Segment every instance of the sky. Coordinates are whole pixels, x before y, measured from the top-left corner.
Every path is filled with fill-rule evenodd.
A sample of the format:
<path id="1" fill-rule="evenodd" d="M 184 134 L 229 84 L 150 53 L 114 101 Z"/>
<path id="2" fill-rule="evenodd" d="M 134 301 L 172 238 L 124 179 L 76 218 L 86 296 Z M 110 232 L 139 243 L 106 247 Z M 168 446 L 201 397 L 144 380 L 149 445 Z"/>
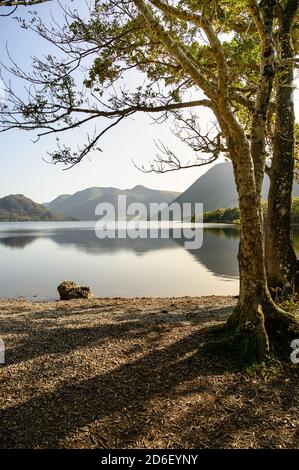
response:
<path id="1" fill-rule="evenodd" d="M 33 143 L 34 134 L 13 130 L 0 135 L 0 198 L 9 194 L 23 194 L 37 202 L 47 202 L 62 194 L 71 194 L 91 186 L 111 186 L 123 189 L 130 188 L 140 184 L 151 188 L 178 191 L 184 191 L 211 166 L 189 169 L 163 174 L 144 174 L 134 167 L 132 159 L 140 166 L 152 160 L 156 153 L 155 141 L 163 141 L 179 156 L 184 160 L 192 159 L 192 152 L 173 135 L 170 128 L 170 123 L 156 124 L 147 116 L 140 113 L 124 121 L 107 134 L 101 141 L 102 152 L 97 152 L 72 169 L 65 171 L 62 165 L 51 165 L 43 160 L 48 151 L 53 151 L 56 147 L 55 136 L 46 136 L 37 143 Z M 7 64 L 6 43 L 13 59 L 25 69 L 30 70 L 31 56 L 40 56 L 49 52 L 57 53 L 56 49 L 30 31 L 21 29 L 19 24 L 11 17 L 0 18 L 0 55 L 3 63 Z M 51 22 L 50 15 L 57 19 L 62 16 L 57 0 L 33 7 L 47 24 Z M 86 142 L 86 128 L 60 135 L 61 142 L 75 147 Z M 201 112 L 201 120 L 203 131 L 209 126 L 212 117 L 204 108 Z M 29 17 L 28 8 L 19 7 L 18 16 Z M 82 6 L 82 1 L 76 0 L 71 5 Z M 99 119 L 98 128 L 100 129 L 106 124 Z M 16 90 L 22 91 L 20 83 L 15 83 Z M 70 4 L 70 0 L 61 0 L 62 4 Z M 295 98 L 298 112 L 298 94 Z M 1 13 L 7 11 L 2 7 Z"/>

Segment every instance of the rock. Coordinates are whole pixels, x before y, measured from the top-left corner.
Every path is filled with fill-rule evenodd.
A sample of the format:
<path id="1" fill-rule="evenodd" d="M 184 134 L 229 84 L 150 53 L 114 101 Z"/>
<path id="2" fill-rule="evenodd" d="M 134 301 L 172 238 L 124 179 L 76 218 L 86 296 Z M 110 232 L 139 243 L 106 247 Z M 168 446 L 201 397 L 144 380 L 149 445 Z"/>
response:
<path id="1" fill-rule="evenodd" d="M 93 295 L 92 291 L 90 287 L 86 287 L 80 286 L 77 284 L 71 281 L 63 281 L 57 288 L 58 291 L 60 296 L 60 300 L 69 300 L 74 299 L 85 298 L 89 299 L 93 297 Z"/>

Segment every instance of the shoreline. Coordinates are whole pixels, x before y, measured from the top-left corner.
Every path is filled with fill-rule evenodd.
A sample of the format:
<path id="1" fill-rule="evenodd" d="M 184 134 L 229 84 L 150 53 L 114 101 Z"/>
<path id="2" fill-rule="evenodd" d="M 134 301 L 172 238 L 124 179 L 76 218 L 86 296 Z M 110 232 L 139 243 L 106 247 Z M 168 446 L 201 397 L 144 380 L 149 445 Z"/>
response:
<path id="1" fill-rule="evenodd" d="M 67 309 L 78 308 L 83 311 L 89 308 L 103 307 L 107 303 L 115 303 L 115 306 L 119 306 L 119 303 L 122 302 L 124 306 L 143 304 L 148 307 L 151 305 L 156 307 L 174 304 L 182 306 L 191 303 L 193 307 L 198 305 L 199 307 L 208 304 L 213 304 L 216 306 L 220 306 L 225 303 L 235 302 L 238 296 L 231 295 L 204 295 L 202 296 L 188 296 L 152 297 L 145 296 L 135 297 L 95 297 L 91 299 L 82 299 L 62 300 L 58 299 L 48 300 L 28 299 L 24 297 L 14 298 L 6 298 L 0 297 L 0 318 L 4 308 L 10 313 L 10 308 L 22 306 L 26 309 L 30 307 L 34 310 L 39 310 L 46 307 L 50 310 L 57 309 L 58 311 Z"/>

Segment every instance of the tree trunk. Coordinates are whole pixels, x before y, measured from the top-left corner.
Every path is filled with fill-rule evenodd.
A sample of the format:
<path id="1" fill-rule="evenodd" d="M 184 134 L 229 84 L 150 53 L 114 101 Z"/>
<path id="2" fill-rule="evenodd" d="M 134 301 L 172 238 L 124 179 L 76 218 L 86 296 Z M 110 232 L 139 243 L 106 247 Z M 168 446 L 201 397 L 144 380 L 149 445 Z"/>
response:
<path id="1" fill-rule="evenodd" d="M 265 142 L 266 124 L 274 74 L 274 50 L 272 36 L 273 2 L 268 2 L 262 10 L 264 17 L 265 33 L 262 41 L 260 78 L 258 88 L 255 110 L 252 123 L 251 146 L 242 132 L 237 138 L 230 139 L 230 151 L 232 158 L 239 199 L 241 226 L 241 235 L 239 252 L 240 292 L 238 305 L 228 321 L 228 327 L 233 330 L 239 345 L 239 355 L 248 362 L 260 361 L 264 359 L 269 350 L 269 334 L 281 332 L 285 336 L 298 332 L 298 322 L 294 316 L 280 309 L 272 300 L 268 287 L 266 269 L 261 195 L 266 155 Z M 291 97 L 286 95 L 285 78 L 278 95 L 278 106 L 279 118 L 277 122 L 276 152 L 284 150 L 293 151 L 292 141 L 294 118 Z M 290 58 L 290 29 L 287 25 L 290 20 L 291 11 L 294 15 L 298 4 L 297 0 L 289 0 L 282 15 L 283 23 L 280 40 L 283 44 L 283 59 Z M 293 175 L 293 164 L 290 172 L 290 163 L 283 162 L 285 179 L 287 187 L 283 187 L 279 196 L 285 205 L 287 196 L 290 203 Z M 276 225 L 277 235 L 281 236 L 285 213 L 280 210 L 280 217 Z M 287 79 L 291 81 L 289 65 L 287 69 L 283 69 Z M 290 242 L 290 219 L 287 219 L 288 237 Z M 287 261 L 289 270 L 291 262 L 289 257 Z M 280 116 L 280 106 L 285 111 Z M 289 155 L 285 158 L 290 161 L 293 156 Z M 289 29 L 289 33 L 286 39 L 287 26 Z M 286 242 L 282 241 L 281 246 Z"/>
<path id="2" fill-rule="evenodd" d="M 277 92 L 276 101 L 277 105 L 272 165 L 270 172 L 270 187 L 268 199 L 268 212 L 266 226 L 266 267 L 269 287 L 273 297 L 278 288 L 285 298 L 294 294 L 297 261 L 293 245 L 291 229 L 291 208 L 294 165 L 294 103 L 293 99 L 294 91 L 294 78 L 293 74 L 294 64 L 294 52 L 291 33 L 293 20 L 296 12 L 295 1 L 294 6 L 292 10 L 282 12 L 279 16 L 279 34 L 278 38 L 279 48 L 279 66 L 277 74 Z"/>
<path id="3" fill-rule="evenodd" d="M 264 236 L 262 221 L 260 216 L 261 196 L 260 192 L 256 190 L 255 173 L 253 161 L 251 154 L 250 144 L 244 135 L 243 141 L 240 137 L 232 147 L 231 154 L 236 156 L 233 160 L 234 174 L 238 192 L 241 226 L 240 247 L 238 256 L 240 279 L 240 293 L 238 303 L 233 313 L 228 320 L 228 327 L 234 334 L 239 356 L 245 363 L 262 362 L 269 351 L 269 335 L 281 331 L 284 337 L 298 333 L 299 328 L 298 322 L 294 316 L 282 310 L 273 302 L 268 289 L 265 261 Z"/>
<path id="4" fill-rule="evenodd" d="M 269 351 L 269 340 L 266 330 L 263 309 L 264 302 L 268 295 L 264 258 L 263 232 L 260 215 L 259 194 L 256 190 L 254 166 L 251 156 L 250 144 L 244 136 L 243 140 L 233 145 L 231 154 L 238 154 L 233 160 L 234 173 L 239 197 L 239 203 L 241 227 L 240 245 L 238 258 L 239 262 L 240 284 L 240 292 L 238 304 L 228 321 L 228 327 L 234 331 L 239 347 L 240 353 L 247 362 L 261 361 Z"/>
<path id="5" fill-rule="evenodd" d="M 253 2 L 251 6 L 252 13 L 255 18 L 261 34 L 260 69 L 260 75 L 252 124 L 251 140 L 249 144 L 244 132 L 230 142 L 231 146 L 230 150 L 234 167 L 235 179 L 238 191 L 241 227 L 241 233 L 239 251 L 240 294 L 238 304 L 228 323 L 229 327 L 234 329 L 239 345 L 239 351 L 247 362 L 261 361 L 269 351 L 269 341 L 265 325 L 264 306 L 270 299 L 267 284 L 265 264 L 262 205 L 261 196 L 266 156 L 265 141 L 267 117 L 275 70 L 274 66 L 275 54 L 273 42 L 273 14 L 275 2 L 271 1 L 262 5 L 260 11 Z"/>

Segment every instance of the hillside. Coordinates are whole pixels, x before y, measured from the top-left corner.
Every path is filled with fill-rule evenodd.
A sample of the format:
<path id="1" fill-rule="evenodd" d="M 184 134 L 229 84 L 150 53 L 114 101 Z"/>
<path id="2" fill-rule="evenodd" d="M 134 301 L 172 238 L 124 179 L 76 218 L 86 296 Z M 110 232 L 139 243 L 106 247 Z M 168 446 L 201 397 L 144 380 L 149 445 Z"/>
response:
<path id="1" fill-rule="evenodd" d="M 0 221 L 4 222 L 25 221 L 59 221 L 70 220 L 63 215 L 55 213 L 41 205 L 36 203 L 30 199 L 20 194 L 6 196 L 0 199 Z"/>
<path id="2" fill-rule="evenodd" d="M 176 198 L 175 201 L 181 204 L 185 202 L 195 203 L 193 202 L 203 203 L 204 212 L 209 211 L 213 211 L 219 208 L 225 209 L 238 207 L 238 196 L 235 184 L 232 165 L 231 163 L 220 163 L 210 168 L 204 175 L 199 178 L 185 191 Z M 269 188 L 269 178 L 265 174 L 262 196 L 265 201 L 267 199 Z M 294 183 L 293 196 L 298 198 L 299 194 L 299 185 Z"/>
<path id="3" fill-rule="evenodd" d="M 93 187 L 77 192 L 72 195 L 62 195 L 48 203 L 44 203 L 44 206 L 49 209 L 63 214 L 69 217 L 74 217 L 80 220 L 96 220 L 99 218 L 95 214 L 95 209 L 100 202 L 110 203 L 117 209 L 118 195 L 125 195 L 127 198 L 127 205 L 137 202 L 141 202 L 148 208 L 150 203 L 159 203 L 164 202 L 169 203 L 179 195 L 179 192 L 156 190 L 150 189 L 140 185 L 138 185 L 131 189 L 123 190 L 111 187 Z"/>

